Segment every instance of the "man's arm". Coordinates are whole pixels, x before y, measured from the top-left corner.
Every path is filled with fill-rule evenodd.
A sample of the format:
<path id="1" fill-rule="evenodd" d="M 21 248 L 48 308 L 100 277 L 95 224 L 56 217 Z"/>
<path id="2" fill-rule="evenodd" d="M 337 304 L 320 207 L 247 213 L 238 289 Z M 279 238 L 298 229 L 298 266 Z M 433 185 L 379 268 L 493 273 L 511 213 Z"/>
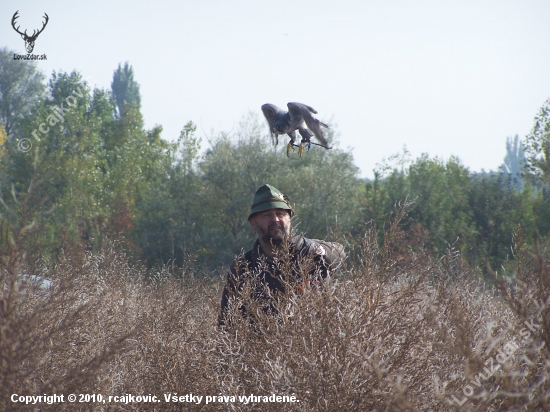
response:
<path id="1" fill-rule="evenodd" d="M 344 261 L 346 257 L 343 246 L 339 243 L 322 241 L 317 239 L 307 239 L 304 245 L 305 249 L 303 250 L 306 256 L 311 256 L 316 264 L 315 271 L 320 280 L 325 278 L 340 267 Z"/>
<path id="2" fill-rule="evenodd" d="M 316 254 L 320 255 L 325 265 L 328 270 L 333 271 L 337 269 L 341 266 L 344 261 L 346 257 L 343 246 L 339 243 L 333 242 L 329 242 L 321 241 L 317 240 L 318 244 Z"/>

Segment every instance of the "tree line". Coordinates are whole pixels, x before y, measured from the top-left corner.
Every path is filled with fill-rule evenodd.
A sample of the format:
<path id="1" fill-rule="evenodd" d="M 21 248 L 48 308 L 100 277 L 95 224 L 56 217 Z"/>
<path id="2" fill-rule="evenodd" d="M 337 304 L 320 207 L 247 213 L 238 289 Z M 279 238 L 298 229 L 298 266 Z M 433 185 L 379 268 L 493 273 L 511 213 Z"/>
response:
<path id="1" fill-rule="evenodd" d="M 496 268 L 508 258 L 513 231 L 520 225 L 543 242 L 550 231 L 550 98 L 536 116 L 533 129 L 521 143 L 518 139 L 508 141 L 506 157 L 500 171 L 473 173 L 457 158 L 444 160 L 423 155 L 414 160 L 408 160 L 406 150 L 377 166 L 374 179 L 361 179 L 351 152 L 341 149 L 333 129 L 327 135 L 333 150 L 313 149 L 302 157 L 285 157 L 283 145 L 272 147 L 263 120 L 253 113 L 244 117 L 235 132 L 200 138 L 193 123 L 184 124 L 177 140 L 171 141 L 163 137 L 161 125 L 148 130 L 144 127 L 139 87 L 130 64 L 120 65 L 114 72 L 110 90 L 91 88 L 79 72 L 54 72 L 47 81 L 32 62 L 10 60 L 13 52 L 0 48 L 0 213 L 1 225 L 0 248 L 13 243 L 26 250 L 26 260 L 31 269 L 40 259 L 56 257 L 64 243 L 81 243 L 89 250 L 99 250 L 107 239 L 121 239 L 130 255 L 152 267 L 165 264 L 180 267 L 191 261 L 212 270 L 227 267 L 234 255 L 251 246 L 254 237 L 246 219 L 256 188 L 268 182 L 288 195 L 298 214 L 294 223 L 298 231 L 314 238 L 330 237 L 337 231 L 358 237 L 370 221 L 383 222 L 399 201 L 412 200 L 408 225 L 421 229 L 427 236 L 427 246 L 437 255 L 454 246 L 471 265 L 483 265 L 487 260 Z M 200 151 L 206 142 L 207 151 Z"/>

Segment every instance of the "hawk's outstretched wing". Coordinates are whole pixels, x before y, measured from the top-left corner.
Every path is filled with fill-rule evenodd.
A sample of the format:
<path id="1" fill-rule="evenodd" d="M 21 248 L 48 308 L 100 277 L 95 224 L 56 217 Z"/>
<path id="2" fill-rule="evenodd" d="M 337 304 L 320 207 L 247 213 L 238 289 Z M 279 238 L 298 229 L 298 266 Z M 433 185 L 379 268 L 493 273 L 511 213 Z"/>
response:
<path id="1" fill-rule="evenodd" d="M 300 103 L 293 102 L 289 102 L 287 105 L 291 118 L 291 123 L 294 124 L 294 120 L 303 119 L 309 129 L 313 132 L 317 139 L 324 147 L 328 149 L 328 143 L 324 136 L 320 126 L 328 127 L 328 125 L 324 124 L 314 117 L 313 117 L 311 113 L 318 113 L 313 108 L 307 105 Z"/>
<path id="2" fill-rule="evenodd" d="M 268 122 L 270 128 L 270 132 L 272 133 L 273 125 L 276 113 L 280 112 L 281 110 L 280 108 L 275 105 L 271 104 L 263 104 L 261 108 Z"/>
<path id="3" fill-rule="evenodd" d="M 277 136 L 274 136 L 273 130 L 274 124 L 275 115 L 279 112 L 281 111 L 281 109 L 275 105 L 271 104 L 264 104 L 261 108 L 263 112 L 265 117 L 268 122 L 270 134 L 272 138 L 272 143 L 276 145 L 277 145 L 278 141 Z"/>

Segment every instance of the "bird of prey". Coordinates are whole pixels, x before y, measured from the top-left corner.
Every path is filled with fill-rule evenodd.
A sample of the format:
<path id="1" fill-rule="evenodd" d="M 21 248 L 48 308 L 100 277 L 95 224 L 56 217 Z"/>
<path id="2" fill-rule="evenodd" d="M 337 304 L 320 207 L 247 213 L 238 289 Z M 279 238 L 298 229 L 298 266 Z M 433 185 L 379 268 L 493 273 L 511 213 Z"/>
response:
<path id="1" fill-rule="evenodd" d="M 261 108 L 268 122 L 272 139 L 277 146 L 278 142 L 278 135 L 287 134 L 291 139 L 287 146 L 287 157 L 291 148 L 293 151 L 295 146 L 299 147 L 298 153 L 301 156 L 303 152 L 303 147 L 306 143 L 309 151 L 311 144 L 315 144 L 330 149 L 320 126 L 329 127 L 314 117 L 311 113 L 318 114 L 312 107 L 301 103 L 291 102 L 287 104 L 288 112 L 283 110 L 272 104 L 264 104 Z M 300 145 L 295 144 L 296 134 L 297 129 L 302 137 Z M 309 140 L 314 134 L 320 144 L 314 143 Z M 304 127 L 305 122 L 308 128 Z"/>

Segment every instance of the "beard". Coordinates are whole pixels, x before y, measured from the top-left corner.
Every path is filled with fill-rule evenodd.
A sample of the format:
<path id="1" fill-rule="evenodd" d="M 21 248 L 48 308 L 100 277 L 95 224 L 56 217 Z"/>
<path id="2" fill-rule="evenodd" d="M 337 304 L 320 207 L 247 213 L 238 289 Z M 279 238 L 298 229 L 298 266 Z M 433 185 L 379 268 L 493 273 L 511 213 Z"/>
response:
<path id="1" fill-rule="evenodd" d="M 286 227 L 282 224 L 271 224 L 266 231 L 261 228 L 258 228 L 258 237 L 264 242 L 268 244 L 272 244 L 275 246 L 281 246 L 284 240 L 289 237 L 290 231 L 290 227 Z"/>

